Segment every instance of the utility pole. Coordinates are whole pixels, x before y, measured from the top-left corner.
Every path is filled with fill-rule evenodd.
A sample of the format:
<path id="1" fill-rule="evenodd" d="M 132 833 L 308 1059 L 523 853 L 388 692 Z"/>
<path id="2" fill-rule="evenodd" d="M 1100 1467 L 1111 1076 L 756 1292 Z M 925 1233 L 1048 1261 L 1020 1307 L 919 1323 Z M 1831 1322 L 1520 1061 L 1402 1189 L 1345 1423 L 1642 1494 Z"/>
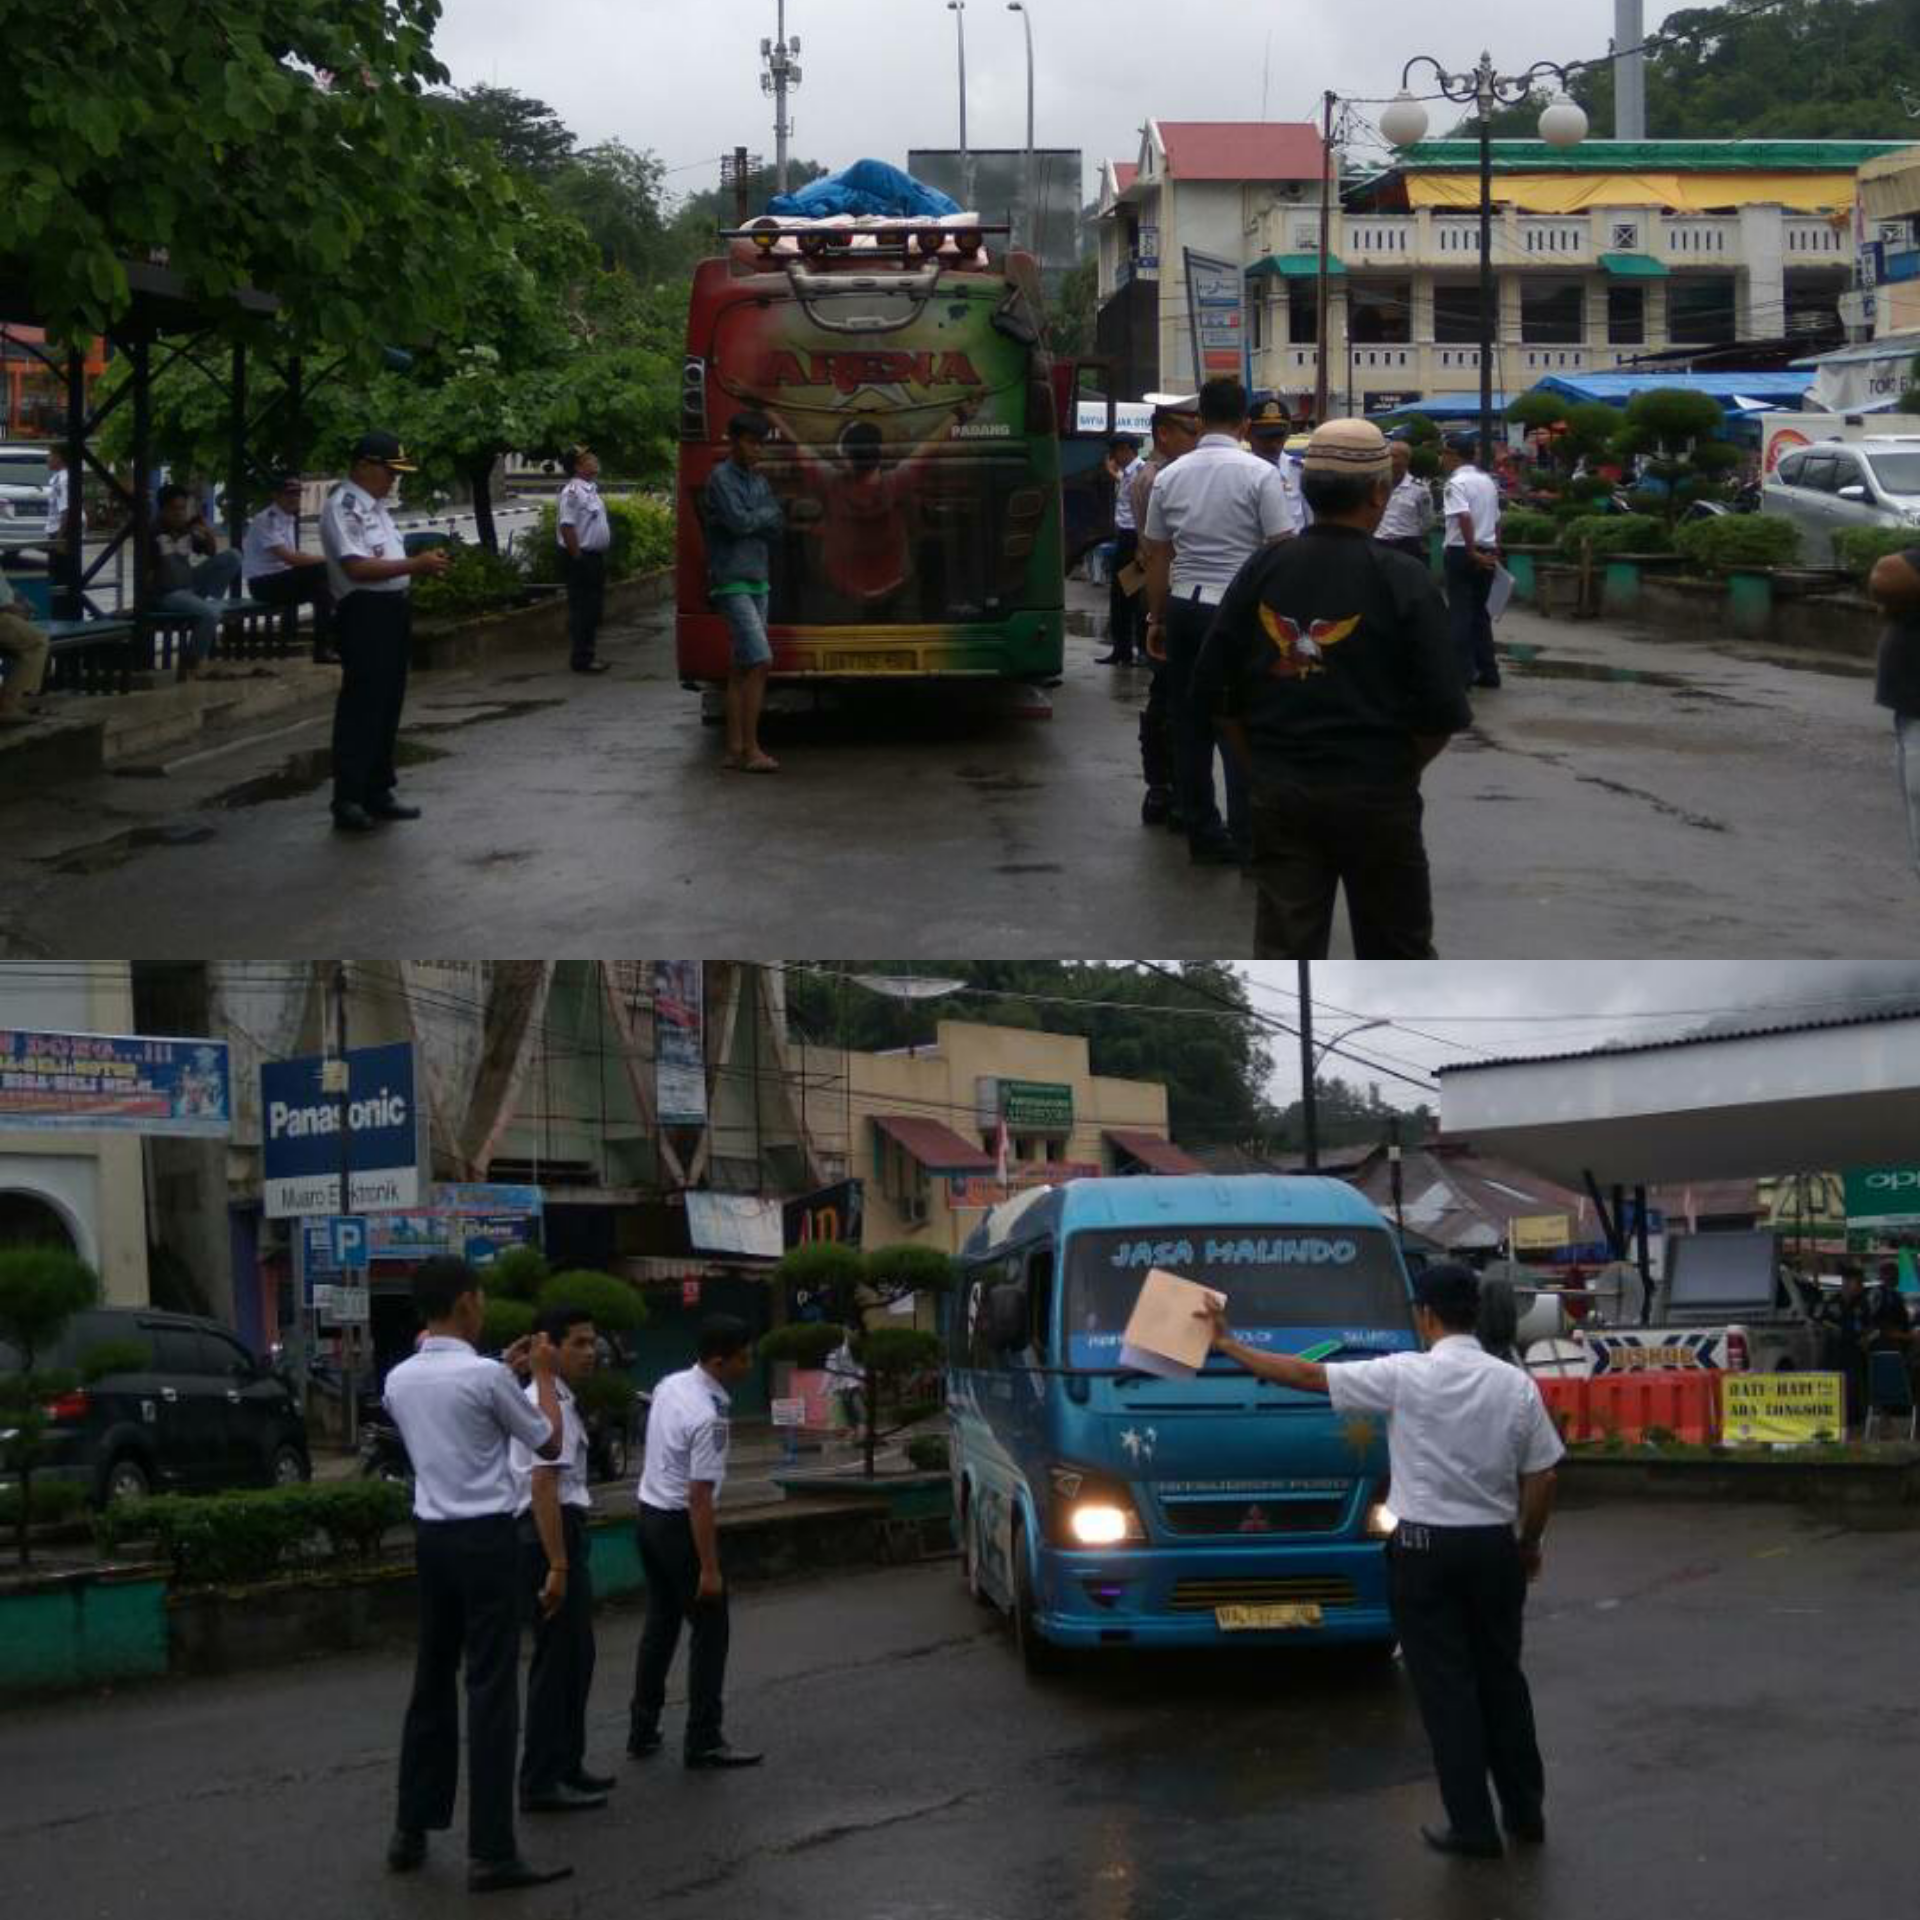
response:
<path id="1" fill-rule="evenodd" d="M 1615 0 L 1614 84 L 1615 88 L 1615 139 L 1622 141 L 1644 141 L 1647 136 L 1645 61 L 1644 0 Z"/>
<path id="2" fill-rule="evenodd" d="M 1008 0 L 1008 10 L 1021 13 L 1025 37 L 1027 89 L 1026 106 L 1026 142 L 1024 166 L 1024 191 L 1026 203 L 1026 245 L 1037 261 L 1040 256 L 1040 226 L 1035 169 L 1035 74 L 1031 15 L 1025 0 Z"/>
<path id="3" fill-rule="evenodd" d="M 958 62 L 960 174 L 962 187 L 961 199 L 964 205 L 971 207 L 974 203 L 970 177 L 971 170 L 967 128 L 967 98 L 964 37 L 964 15 L 966 0 L 947 0 L 948 10 L 954 12 L 956 19 Z"/>
<path id="4" fill-rule="evenodd" d="M 788 95 L 801 85 L 802 73 L 796 61 L 801 49 L 799 37 L 787 38 L 785 26 L 785 0 L 778 0 L 776 39 L 762 39 L 760 52 L 765 70 L 762 76 L 763 92 L 771 95 L 775 103 L 775 192 L 785 194 L 788 189 L 789 142 L 793 126 L 788 114 Z"/>
<path id="5" fill-rule="evenodd" d="M 1316 370 L 1314 416 L 1317 425 L 1329 417 L 1330 392 L 1329 343 L 1331 228 L 1331 203 L 1334 173 L 1333 160 L 1333 131 L 1337 95 L 1329 89 L 1323 98 L 1323 165 L 1319 233 L 1316 338 Z"/>
<path id="6" fill-rule="evenodd" d="M 1304 1171 L 1316 1174 L 1319 1164 L 1317 1128 L 1317 1111 L 1314 1085 L 1316 1062 L 1314 1057 L 1310 962 L 1302 959 L 1297 962 L 1300 1011 L 1299 1031 L 1302 1072 L 1302 1109 L 1304 1144 Z"/>
<path id="7" fill-rule="evenodd" d="M 332 983 L 334 1024 L 335 1078 L 338 1102 L 339 1179 L 338 1214 L 351 1216 L 351 1118 L 350 1073 L 347 1048 L 347 966 L 343 960 L 335 963 Z M 349 1450 L 357 1446 L 357 1323 L 343 1321 L 342 1364 L 345 1436 Z"/>
<path id="8" fill-rule="evenodd" d="M 749 218 L 749 193 L 748 150 L 743 146 L 736 146 L 733 153 L 732 168 L 732 182 L 734 194 L 736 228 L 745 229 Z"/>

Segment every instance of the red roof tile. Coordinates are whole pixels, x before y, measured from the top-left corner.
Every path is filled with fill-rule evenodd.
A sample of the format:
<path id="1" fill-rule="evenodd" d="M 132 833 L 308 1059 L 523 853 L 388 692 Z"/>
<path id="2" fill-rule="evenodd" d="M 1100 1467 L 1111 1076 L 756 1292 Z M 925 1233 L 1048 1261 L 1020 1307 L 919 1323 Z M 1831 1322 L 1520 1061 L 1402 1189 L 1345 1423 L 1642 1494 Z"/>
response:
<path id="1" fill-rule="evenodd" d="M 1152 1172 L 1157 1174 L 1186 1175 L 1202 1173 L 1207 1170 L 1201 1163 L 1170 1142 L 1152 1133 L 1138 1130 L 1107 1129 L 1104 1134 L 1107 1140 Z"/>
<path id="2" fill-rule="evenodd" d="M 1113 168 L 1117 192 L 1124 194 L 1137 178 L 1138 172 L 1138 163 L 1114 161 L 1110 163 Z"/>
<path id="3" fill-rule="evenodd" d="M 1233 122 L 1162 122 L 1156 122 L 1167 156 L 1168 171 L 1176 178 L 1190 181 L 1313 180 L 1323 176 L 1324 151 L 1318 130 L 1308 123 Z"/>
<path id="4" fill-rule="evenodd" d="M 996 1161 L 939 1121 L 924 1117 L 881 1114 L 873 1116 L 875 1124 L 928 1172 L 935 1175 L 988 1174 L 996 1172 Z"/>

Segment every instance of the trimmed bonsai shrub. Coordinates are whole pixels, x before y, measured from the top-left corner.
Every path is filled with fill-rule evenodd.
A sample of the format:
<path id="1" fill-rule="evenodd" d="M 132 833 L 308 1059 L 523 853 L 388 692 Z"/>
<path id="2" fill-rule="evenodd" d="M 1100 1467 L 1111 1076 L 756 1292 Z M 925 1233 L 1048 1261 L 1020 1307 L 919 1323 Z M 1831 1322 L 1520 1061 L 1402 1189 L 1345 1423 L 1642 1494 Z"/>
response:
<path id="1" fill-rule="evenodd" d="M 625 1281 L 599 1270 L 574 1269 L 551 1275 L 541 1283 L 535 1304 L 539 1313 L 563 1306 L 579 1309 L 591 1316 L 598 1331 L 611 1334 L 633 1332 L 645 1324 L 648 1313 L 637 1289 Z"/>
<path id="2" fill-rule="evenodd" d="M 1549 513 L 1527 508 L 1513 508 L 1503 514 L 1501 524 L 1501 545 L 1506 546 L 1552 545 L 1559 537 L 1560 523 Z"/>
<path id="3" fill-rule="evenodd" d="M 1782 518 L 1759 514 L 1725 516 L 1681 526 L 1674 535 L 1676 549 L 1692 563 L 1716 574 L 1743 569 L 1760 569 L 1791 565 L 1798 555 L 1799 537 L 1797 528 Z"/>
<path id="4" fill-rule="evenodd" d="M 950 1463 L 950 1450 L 948 1437 L 942 1433 L 911 1436 L 906 1445 L 907 1457 L 913 1466 L 923 1472 L 939 1472 L 948 1470 Z"/>
<path id="5" fill-rule="evenodd" d="M 486 1298 L 480 1345 L 484 1351 L 497 1355 L 531 1332 L 537 1309 L 531 1301 L 488 1293 Z"/>
<path id="6" fill-rule="evenodd" d="M 1588 550 L 1596 560 L 1621 555 L 1664 554 L 1673 552 L 1673 535 L 1664 522 L 1631 514 L 1588 515 L 1568 521 L 1560 528 L 1559 543 L 1562 554 L 1577 559 Z"/>
<path id="7" fill-rule="evenodd" d="M 1864 584 L 1881 558 L 1905 553 L 1920 544 L 1920 535 L 1910 529 L 1876 528 L 1864 527 L 1843 530 L 1834 536 L 1833 543 L 1838 564 L 1853 578 Z"/>
<path id="8" fill-rule="evenodd" d="M 76 1314 L 97 1302 L 100 1280 L 95 1270 L 70 1250 L 49 1245 L 0 1248 L 0 1338 L 18 1354 L 18 1369 L 0 1375 L 0 1464 L 11 1468 L 20 1488 L 14 1529 L 19 1562 L 24 1567 L 30 1563 L 29 1522 L 34 1507 L 33 1468 L 44 1448 L 49 1402 L 79 1384 L 73 1374 L 45 1369 L 42 1364 Z"/>
<path id="9" fill-rule="evenodd" d="M 533 1302 L 552 1270 L 543 1253 L 536 1246 L 518 1245 L 506 1249 L 480 1272 L 488 1297 L 505 1297 Z"/>

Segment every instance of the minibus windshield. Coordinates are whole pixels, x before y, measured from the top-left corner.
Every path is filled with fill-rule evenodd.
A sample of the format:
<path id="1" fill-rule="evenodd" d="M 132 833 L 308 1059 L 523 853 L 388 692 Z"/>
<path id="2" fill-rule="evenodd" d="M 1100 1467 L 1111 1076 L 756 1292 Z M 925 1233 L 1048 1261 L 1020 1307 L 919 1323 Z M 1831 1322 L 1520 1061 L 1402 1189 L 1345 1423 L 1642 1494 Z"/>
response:
<path id="1" fill-rule="evenodd" d="M 1065 1326 L 1071 1363 L 1094 1368 L 1115 1366 L 1124 1330 L 1148 1271 L 1157 1267 L 1226 1294 L 1232 1326 L 1253 1345 L 1282 1344 L 1273 1337 L 1298 1329 L 1343 1334 L 1360 1343 L 1378 1335 L 1411 1336 L 1412 1324 L 1404 1275 L 1387 1234 L 1378 1228 L 1229 1227 L 1145 1231 L 1081 1231 L 1068 1241 Z"/>

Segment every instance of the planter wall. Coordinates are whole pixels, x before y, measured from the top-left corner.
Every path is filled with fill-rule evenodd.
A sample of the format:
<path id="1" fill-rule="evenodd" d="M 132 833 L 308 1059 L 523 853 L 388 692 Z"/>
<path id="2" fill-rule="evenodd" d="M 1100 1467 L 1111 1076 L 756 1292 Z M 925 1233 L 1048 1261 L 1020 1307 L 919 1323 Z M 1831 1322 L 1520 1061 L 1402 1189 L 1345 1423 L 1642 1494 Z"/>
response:
<path id="1" fill-rule="evenodd" d="M 528 651 L 562 651 L 567 638 L 567 607 L 564 593 L 555 593 L 538 605 L 466 617 L 433 619 L 415 625 L 410 663 L 416 670 L 469 666 Z M 664 569 L 608 584 L 605 599 L 605 622 L 611 624 L 630 619 L 665 602 L 671 595 L 672 570 Z"/>
<path id="2" fill-rule="evenodd" d="M 1805 576 L 1748 573 L 1723 581 L 1665 574 L 1643 577 L 1635 619 L 1642 625 L 1696 639 L 1738 635 L 1780 647 L 1872 661 L 1886 620 L 1863 594 L 1848 587 L 1808 592 Z"/>
<path id="3" fill-rule="evenodd" d="M 169 1670 L 169 1635 L 165 1581 L 156 1575 L 68 1575 L 27 1582 L 0 1594 L 0 1698 L 86 1688 L 161 1675 Z"/>

